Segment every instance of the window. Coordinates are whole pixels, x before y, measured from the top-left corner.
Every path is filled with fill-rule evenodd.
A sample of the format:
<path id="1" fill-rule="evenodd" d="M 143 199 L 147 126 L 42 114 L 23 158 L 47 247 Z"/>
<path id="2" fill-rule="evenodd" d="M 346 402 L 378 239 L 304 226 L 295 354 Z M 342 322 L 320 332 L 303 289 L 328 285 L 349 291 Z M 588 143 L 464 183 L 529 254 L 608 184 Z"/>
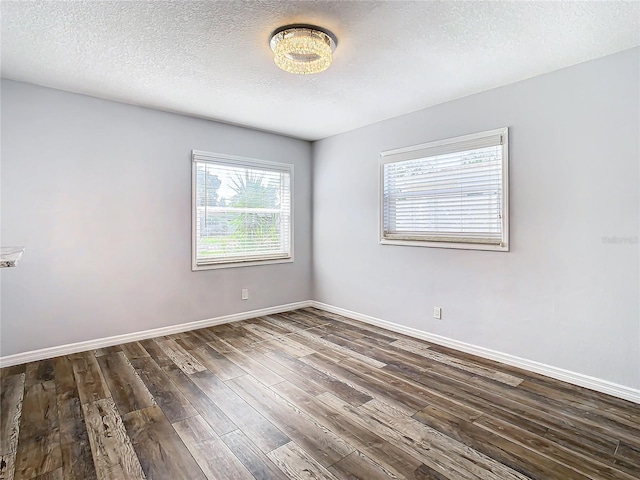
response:
<path id="1" fill-rule="evenodd" d="M 484 132 L 390 151 L 381 153 L 381 243 L 421 246 L 508 251 L 508 128 Z"/>
<path id="2" fill-rule="evenodd" d="M 293 226 L 291 202 L 293 178 L 293 165 L 262 161 L 193 151 L 192 188 L 192 225 L 193 229 L 192 264 L 193 270 L 277 263 L 293 261 Z"/>

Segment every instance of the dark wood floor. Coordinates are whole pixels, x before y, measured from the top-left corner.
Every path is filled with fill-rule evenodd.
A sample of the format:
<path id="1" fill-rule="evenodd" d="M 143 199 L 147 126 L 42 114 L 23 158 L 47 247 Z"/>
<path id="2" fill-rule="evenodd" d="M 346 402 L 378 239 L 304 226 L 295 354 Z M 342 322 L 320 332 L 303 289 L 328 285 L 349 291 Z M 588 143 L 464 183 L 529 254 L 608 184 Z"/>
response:
<path id="1" fill-rule="evenodd" d="M 5 479 L 285 479 L 622 479 L 640 478 L 640 406 L 588 390 L 410 338 L 315 309 L 296 311 L 2 369 L 0 444 L 0 478 Z"/>

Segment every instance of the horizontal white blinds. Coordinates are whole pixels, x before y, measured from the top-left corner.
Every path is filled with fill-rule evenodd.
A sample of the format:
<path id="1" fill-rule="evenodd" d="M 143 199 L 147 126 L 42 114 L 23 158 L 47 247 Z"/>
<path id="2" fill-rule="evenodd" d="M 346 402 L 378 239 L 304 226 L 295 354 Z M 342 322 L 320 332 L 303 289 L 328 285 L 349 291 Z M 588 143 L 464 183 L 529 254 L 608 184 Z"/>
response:
<path id="1" fill-rule="evenodd" d="M 383 172 L 383 239 L 412 240 L 491 244 L 500 245 L 503 240 L 503 161 L 502 135 L 491 135 L 471 140 L 393 153 L 384 159 Z"/>
<path id="2" fill-rule="evenodd" d="M 195 196 L 194 201 L 196 264 L 201 265 L 291 258 L 291 172 L 287 165 L 279 166 L 257 162 L 207 158 L 201 161 L 194 153 Z"/>

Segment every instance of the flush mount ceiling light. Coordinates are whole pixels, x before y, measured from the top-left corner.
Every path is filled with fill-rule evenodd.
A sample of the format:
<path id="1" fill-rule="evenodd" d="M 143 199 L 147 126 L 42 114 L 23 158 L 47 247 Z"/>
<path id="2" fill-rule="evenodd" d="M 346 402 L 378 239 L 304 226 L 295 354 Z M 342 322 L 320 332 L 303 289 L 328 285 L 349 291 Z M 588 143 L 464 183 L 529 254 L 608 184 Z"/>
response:
<path id="1" fill-rule="evenodd" d="M 288 25 L 278 29 L 271 35 L 270 46 L 274 53 L 274 61 L 279 68 L 290 73 L 299 74 L 312 74 L 324 71 L 332 64 L 332 53 L 335 49 L 337 41 L 335 36 L 329 31 L 310 25 Z"/>

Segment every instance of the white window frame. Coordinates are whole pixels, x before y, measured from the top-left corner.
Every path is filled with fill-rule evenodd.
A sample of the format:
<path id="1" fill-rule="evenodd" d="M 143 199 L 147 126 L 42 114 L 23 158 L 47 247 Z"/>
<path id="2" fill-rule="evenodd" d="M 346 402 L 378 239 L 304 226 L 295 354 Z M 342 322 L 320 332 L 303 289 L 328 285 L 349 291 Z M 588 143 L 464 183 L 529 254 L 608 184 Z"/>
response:
<path id="1" fill-rule="evenodd" d="M 379 196 L 380 200 L 379 211 L 379 239 L 381 245 L 396 245 L 491 251 L 509 251 L 509 188 L 508 127 L 496 129 L 422 144 L 380 152 L 379 186 Z M 500 244 L 476 243 L 470 239 L 466 241 L 453 241 L 445 238 L 437 239 L 432 236 L 423 238 L 407 235 L 403 238 L 400 234 L 395 234 L 393 238 L 386 237 L 384 229 L 384 211 L 385 207 L 384 188 L 384 165 L 391 163 L 410 160 L 480 148 L 482 141 L 496 136 L 501 136 L 502 154 L 502 237 Z"/>
<path id="2" fill-rule="evenodd" d="M 294 165 L 290 164 L 223 154 L 192 150 L 192 240 L 192 271 L 264 265 L 294 262 Z M 204 263 L 198 263 L 197 258 L 197 163 L 207 163 L 224 164 L 250 168 L 254 167 L 268 170 L 288 172 L 290 180 L 289 191 L 290 195 L 289 244 L 289 255 L 285 258 L 275 254 L 273 258 L 238 260 L 221 260 Z"/>

